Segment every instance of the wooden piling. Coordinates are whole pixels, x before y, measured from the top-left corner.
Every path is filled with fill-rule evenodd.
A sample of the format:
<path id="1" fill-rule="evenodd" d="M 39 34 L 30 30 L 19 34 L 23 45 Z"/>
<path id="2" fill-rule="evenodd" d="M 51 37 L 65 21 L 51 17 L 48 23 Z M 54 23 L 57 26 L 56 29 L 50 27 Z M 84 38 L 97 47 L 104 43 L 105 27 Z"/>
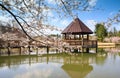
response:
<path id="1" fill-rule="evenodd" d="M 28 48 L 29 56 L 30 54 L 30 46 L 29 44 Z"/>
<path id="2" fill-rule="evenodd" d="M 89 53 L 89 48 L 86 48 L 86 52 Z"/>
<path id="3" fill-rule="evenodd" d="M 45 47 L 47 48 L 47 54 L 49 54 L 49 46 Z"/>
<path id="4" fill-rule="evenodd" d="M 19 54 L 20 56 L 22 52 L 22 47 L 19 47 L 19 51 L 20 49 Z"/>
<path id="5" fill-rule="evenodd" d="M 38 46 L 36 49 L 36 55 L 38 55 Z"/>
<path id="6" fill-rule="evenodd" d="M 7 47 L 8 53 L 8 57 L 11 53 L 10 52 L 10 44 L 9 42 Z"/>
<path id="7" fill-rule="evenodd" d="M 1 46 L 0 48 L 0 57 L 1 55 Z"/>

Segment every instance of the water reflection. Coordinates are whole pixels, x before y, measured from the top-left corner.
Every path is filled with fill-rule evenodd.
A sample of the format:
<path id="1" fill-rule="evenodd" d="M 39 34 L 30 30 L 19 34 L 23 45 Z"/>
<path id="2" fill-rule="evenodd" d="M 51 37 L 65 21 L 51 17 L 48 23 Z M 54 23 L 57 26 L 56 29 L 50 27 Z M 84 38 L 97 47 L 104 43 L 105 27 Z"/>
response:
<path id="1" fill-rule="evenodd" d="M 117 70 L 119 72 L 120 72 L 119 68 L 118 68 L 120 64 L 120 54 L 118 53 L 114 54 L 112 53 L 102 52 L 102 49 L 99 53 L 95 54 L 88 54 L 88 53 L 73 55 L 61 54 L 50 55 L 38 56 L 3 56 L 0 57 L 0 78 L 106 78 L 110 77 L 107 75 L 110 74 L 112 75 L 111 72 Z M 116 72 L 114 72 L 112 77 L 115 78 L 117 78 L 119 74 Z M 105 76 L 100 76 L 103 75 Z M 108 71 L 112 71 L 110 72 Z M 98 77 L 99 76 L 101 77 Z"/>
<path id="2" fill-rule="evenodd" d="M 73 64 L 66 64 L 61 67 L 68 73 L 71 78 L 84 78 L 87 74 L 93 70 L 93 67 L 87 64 L 81 64 L 77 65 Z"/>
<path id="3" fill-rule="evenodd" d="M 94 68 L 92 72 L 91 72 L 85 77 L 88 78 L 119 78 L 120 74 L 119 76 L 120 70 L 120 56 L 118 54 L 120 53 L 107 53 L 107 57 L 103 65 L 97 64 L 96 63 L 92 64 L 93 68 Z"/>

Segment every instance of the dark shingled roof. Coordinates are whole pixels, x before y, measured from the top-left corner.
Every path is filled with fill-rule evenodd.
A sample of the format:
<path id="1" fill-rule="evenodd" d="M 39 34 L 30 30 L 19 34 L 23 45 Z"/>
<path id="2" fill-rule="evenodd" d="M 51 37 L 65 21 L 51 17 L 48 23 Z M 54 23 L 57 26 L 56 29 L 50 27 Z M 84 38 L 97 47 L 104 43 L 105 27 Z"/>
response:
<path id="1" fill-rule="evenodd" d="M 75 18 L 77 19 L 73 19 L 75 20 L 71 22 L 62 32 L 62 34 L 68 34 L 66 33 L 71 34 L 92 34 L 93 32 L 82 22 L 79 18 Z"/>

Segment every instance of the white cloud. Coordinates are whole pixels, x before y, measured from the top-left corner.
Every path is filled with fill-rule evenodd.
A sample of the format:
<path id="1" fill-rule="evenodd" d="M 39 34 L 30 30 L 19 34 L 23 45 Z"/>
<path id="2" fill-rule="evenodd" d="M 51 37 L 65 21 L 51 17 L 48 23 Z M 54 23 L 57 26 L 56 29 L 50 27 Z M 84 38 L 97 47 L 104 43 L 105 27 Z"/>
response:
<path id="1" fill-rule="evenodd" d="M 34 69 L 31 71 L 27 71 L 26 73 L 18 74 L 13 78 L 31 78 L 35 77 L 36 78 L 41 78 L 39 77 L 44 78 L 48 78 L 51 74 L 53 71 L 53 70 L 49 68 L 50 69 L 45 70 L 47 69 L 42 69 L 40 70 Z M 48 73 L 46 75 L 43 73 Z"/>
<path id="2" fill-rule="evenodd" d="M 110 16 L 116 15 L 114 14 L 117 12 L 113 11 L 109 13 L 109 17 Z"/>
<path id="3" fill-rule="evenodd" d="M 110 12 L 109 14 L 110 16 L 114 14 L 114 12 Z"/>
<path id="4" fill-rule="evenodd" d="M 27 65 L 20 65 L 19 68 L 13 73 L 15 74 L 14 77 L 10 77 L 13 78 L 57 78 L 55 77 L 60 78 L 66 77 L 64 78 L 69 78 L 69 76 L 62 70 L 64 69 L 61 69 L 62 64 L 54 63 L 48 63 L 48 65 L 45 61 L 44 63 L 31 64 L 30 66 Z M 46 60 L 46 58 L 43 58 L 41 59 Z M 21 69 L 22 71 L 23 72 L 20 71 Z M 12 75 L 13 74 L 9 75 L 12 76 Z M 25 67 L 27 66 L 27 68 Z M 5 78 L 4 76 L 3 78 Z"/>
<path id="5" fill-rule="evenodd" d="M 98 0 L 87 0 L 90 2 L 88 2 L 91 7 L 92 5 L 92 7 L 96 5 L 97 1 Z"/>
<path id="6" fill-rule="evenodd" d="M 43 9 L 43 14 L 45 15 L 49 15 L 47 16 L 53 17 L 54 16 L 52 10 L 48 9 Z"/>
<path id="7" fill-rule="evenodd" d="M 60 22 L 62 26 L 62 28 L 65 27 L 67 27 L 70 22 L 67 20 L 61 20 L 61 22 Z"/>
<path id="8" fill-rule="evenodd" d="M 46 1 L 50 4 L 55 4 L 56 3 L 55 0 L 48 0 Z"/>
<path id="9" fill-rule="evenodd" d="M 63 29 L 69 25 L 70 21 L 66 19 L 62 19 L 62 20 L 58 18 L 53 18 L 55 19 L 52 19 L 50 23 L 55 26 L 57 26 L 57 28 L 62 28 Z"/>
<path id="10" fill-rule="evenodd" d="M 89 20 L 85 21 L 87 23 L 85 23 L 93 32 L 95 29 L 95 25 L 98 23 L 94 20 Z"/>
<path id="11" fill-rule="evenodd" d="M 10 20 L 9 18 L 1 15 L 0 17 L 0 21 L 7 22 Z"/>

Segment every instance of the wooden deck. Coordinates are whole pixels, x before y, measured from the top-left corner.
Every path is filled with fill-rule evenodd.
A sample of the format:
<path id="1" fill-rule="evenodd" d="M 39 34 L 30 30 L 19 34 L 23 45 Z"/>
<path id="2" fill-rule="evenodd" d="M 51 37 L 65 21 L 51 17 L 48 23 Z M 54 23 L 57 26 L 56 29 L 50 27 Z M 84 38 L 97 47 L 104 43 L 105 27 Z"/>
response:
<path id="1" fill-rule="evenodd" d="M 98 42 L 98 47 L 101 48 L 108 48 L 106 47 L 111 48 L 112 48 L 116 46 L 116 44 L 114 43 L 106 43 Z"/>
<path id="2" fill-rule="evenodd" d="M 69 43 L 70 46 L 80 46 L 84 48 L 96 48 L 97 46 L 97 40 L 65 40 L 63 41 Z"/>
<path id="3" fill-rule="evenodd" d="M 97 40 L 90 40 L 84 39 L 86 40 L 62 40 L 70 45 L 67 47 L 70 49 L 78 50 L 79 51 L 80 49 L 80 52 L 88 52 L 89 54 L 89 49 L 92 48 L 96 48 L 96 53 L 97 51 L 98 45 Z"/>

